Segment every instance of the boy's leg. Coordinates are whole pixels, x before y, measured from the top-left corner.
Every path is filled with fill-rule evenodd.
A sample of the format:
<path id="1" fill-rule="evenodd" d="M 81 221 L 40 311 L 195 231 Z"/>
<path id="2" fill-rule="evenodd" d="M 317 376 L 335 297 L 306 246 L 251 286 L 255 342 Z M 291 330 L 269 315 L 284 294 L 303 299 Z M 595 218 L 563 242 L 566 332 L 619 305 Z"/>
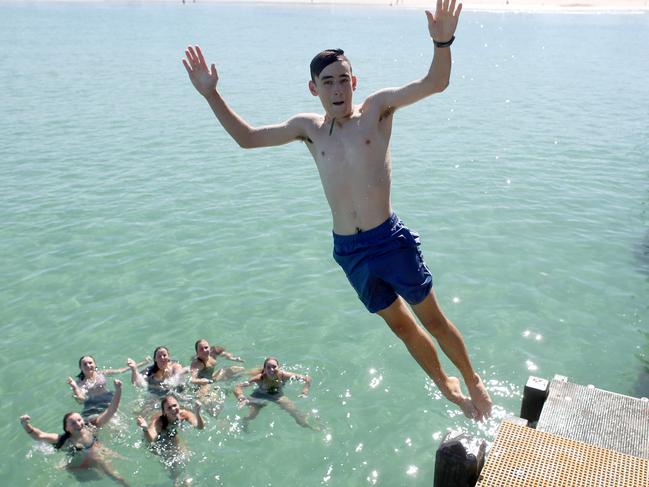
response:
<path id="1" fill-rule="evenodd" d="M 436 350 L 430 335 L 419 325 L 402 298 L 398 297 L 390 306 L 377 312 L 386 322 L 391 329 L 404 343 L 411 354 L 426 373 L 435 383 L 446 398 L 459 406 L 467 417 L 475 419 L 478 413 L 474 407 L 471 400 L 462 394 L 458 378 L 447 376 L 441 367 Z"/>
<path id="2" fill-rule="evenodd" d="M 479 420 L 489 416 L 491 412 L 492 402 L 480 378 L 475 372 L 471 364 L 464 341 L 459 331 L 448 318 L 444 315 L 437 302 L 432 288 L 430 294 L 420 303 L 411 307 L 421 322 L 437 341 L 442 350 L 458 369 L 462 376 L 467 387 L 471 400 L 477 411 Z"/>

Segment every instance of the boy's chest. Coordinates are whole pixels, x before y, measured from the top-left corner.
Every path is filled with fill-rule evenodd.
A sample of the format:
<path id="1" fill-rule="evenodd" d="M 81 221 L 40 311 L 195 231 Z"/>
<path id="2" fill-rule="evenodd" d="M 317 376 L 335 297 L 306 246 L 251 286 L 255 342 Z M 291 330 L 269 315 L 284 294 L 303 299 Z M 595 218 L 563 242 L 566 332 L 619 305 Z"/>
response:
<path id="1" fill-rule="evenodd" d="M 378 160 L 383 161 L 387 150 L 387 141 L 385 135 L 381 133 L 378 123 L 371 124 L 361 118 L 357 120 L 350 120 L 343 123 L 336 121 L 325 123 L 318 131 L 310 148 L 313 155 L 318 165 L 337 166 L 353 163 L 356 165 Z"/>

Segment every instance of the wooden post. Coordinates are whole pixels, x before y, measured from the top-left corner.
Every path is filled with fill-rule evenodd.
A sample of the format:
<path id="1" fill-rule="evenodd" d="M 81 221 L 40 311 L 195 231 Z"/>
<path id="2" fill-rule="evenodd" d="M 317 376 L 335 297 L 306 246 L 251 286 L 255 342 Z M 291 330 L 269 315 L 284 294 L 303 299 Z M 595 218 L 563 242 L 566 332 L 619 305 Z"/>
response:
<path id="1" fill-rule="evenodd" d="M 456 436 L 449 432 L 444 437 L 436 453 L 436 460 L 434 478 L 434 487 L 474 487 L 484 464 L 486 443 L 482 440 L 475 439 L 462 433 Z"/>
<path id="2" fill-rule="evenodd" d="M 549 391 L 549 382 L 545 379 L 533 376 L 530 376 L 524 388 L 523 401 L 522 399 L 520 417 L 528 421 L 528 423 L 531 427 L 535 427 L 540 415 Z"/>

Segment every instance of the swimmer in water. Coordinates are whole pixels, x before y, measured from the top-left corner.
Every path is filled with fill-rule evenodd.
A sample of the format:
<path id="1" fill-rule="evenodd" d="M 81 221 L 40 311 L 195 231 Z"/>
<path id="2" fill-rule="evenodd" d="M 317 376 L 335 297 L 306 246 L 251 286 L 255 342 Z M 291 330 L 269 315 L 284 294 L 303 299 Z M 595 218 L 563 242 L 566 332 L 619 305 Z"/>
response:
<path id="1" fill-rule="evenodd" d="M 114 393 L 106 388 L 107 382 L 106 376 L 114 375 L 123 373 L 129 370 L 127 367 L 116 369 L 109 369 L 97 370 L 96 361 L 91 355 L 84 355 L 79 359 L 78 363 L 80 371 L 76 378 L 68 377 L 67 382 L 70 386 L 72 390 L 74 398 L 80 403 L 84 404 L 84 408 L 81 414 L 86 420 L 106 410 L 111 401 Z M 151 359 L 147 359 L 135 365 L 140 367 L 146 364 Z"/>
<path id="2" fill-rule="evenodd" d="M 127 365 L 131 370 L 131 380 L 133 384 L 139 387 L 147 386 L 149 392 L 160 397 L 172 392 L 181 392 L 184 388 L 184 375 L 188 370 L 177 362 L 171 361 L 168 348 L 164 346 L 159 346 L 154 350 L 153 359 L 153 364 L 142 373 L 138 372 L 138 365 L 130 357 L 127 361 Z"/>
<path id="3" fill-rule="evenodd" d="M 242 357 L 235 356 L 221 347 L 216 346 L 212 346 L 204 339 L 200 339 L 195 344 L 195 350 L 196 354 L 191 363 L 192 383 L 197 384 L 206 384 L 215 381 L 231 378 L 245 370 L 240 366 L 235 366 L 225 367 L 217 369 L 217 357 L 222 357 L 232 361 L 243 362 Z"/>
<path id="4" fill-rule="evenodd" d="M 205 339 L 201 339 L 195 342 L 195 350 L 196 354 L 192 360 L 190 367 L 191 373 L 191 383 L 197 386 L 196 392 L 198 396 L 212 416 L 216 416 L 221 412 L 223 401 L 223 395 L 218 387 L 213 388 L 209 385 L 217 381 L 231 378 L 244 371 L 244 367 L 236 366 L 217 368 L 217 361 L 216 357 L 220 356 L 238 362 L 244 362 L 241 358 L 235 356 L 221 347 L 215 346 L 211 346 Z"/>
<path id="5" fill-rule="evenodd" d="M 97 438 L 97 430 L 109 422 L 118 409 L 121 397 L 122 385 L 121 381 L 114 379 L 115 392 L 111 402 L 106 410 L 90 421 L 86 421 L 79 413 L 69 412 L 63 418 L 63 434 L 47 433 L 31 425 L 29 415 L 20 416 L 20 421 L 27 434 L 34 440 L 51 444 L 58 450 L 67 452 L 69 458 L 65 468 L 80 481 L 87 480 L 90 472 L 101 472 L 108 476 L 120 485 L 129 486 L 128 482 L 118 474 L 105 457 L 114 453 L 103 447 Z"/>
<path id="6" fill-rule="evenodd" d="M 181 408 L 177 399 L 174 395 L 170 394 L 162 398 L 160 405 L 160 412 L 153 415 L 149 424 L 143 416 L 137 416 L 137 424 L 143 431 L 146 440 L 152 447 L 152 451 L 160 456 L 174 480 L 175 485 L 184 483 L 189 484 L 190 480 L 181 478 L 190 453 L 184 443 L 180 441 L 179 431 L 188 426 L 202 430 L 205 426 L 201 413 L 201 401 L 195 400 L 193 412 Z"/>
<path id="7" fill-rule="evenodd" d="M 249 406 L 250 412 L 244 419 L 244 429 L 247 429 L 249 422 L 257 416 L 262 408 L 271 402 L 276 404 L 289 413 L 300 426 L 316 430 L 318 430 L 308 423 L 306 415 L 298 410 L 294 403 L 284 395 L 283 388 L 287 381 L 294 380 L 304 382 L 304 386 L 300 397 L 306 397 L 309 392 L 311 381 L 310 376 L 288 372 L 280 369 L 278 360 L 274 357 L 267 357 L 264 362 L 260 372 L 249 380 L 238 384 L 234 389 L 234 394 L 239 403 L 239 407 Z M 258 386 L 248 398 L 244 394 L 243 389 L 253 384 Z"/>

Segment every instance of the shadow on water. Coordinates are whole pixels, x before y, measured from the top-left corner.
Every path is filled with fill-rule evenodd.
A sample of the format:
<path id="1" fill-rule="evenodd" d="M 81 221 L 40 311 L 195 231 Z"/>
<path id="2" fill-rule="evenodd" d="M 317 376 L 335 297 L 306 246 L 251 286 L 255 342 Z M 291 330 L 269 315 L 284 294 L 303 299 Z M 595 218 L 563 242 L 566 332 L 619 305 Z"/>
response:
<path id="1" fill-rule="evenodd" d="M 649 397 L 649 333 L 642 333 L 645 337 L 645 346 L 637 355 L 637 357 L 640 362 L 640 369 L 639 374 L 634 386 L 634 393 L 635 397 Z"/>
<path id="2" fill-rule="evenodd" d="M 639 272 L 649 277 L 649 228 L 646 232 L 644 237 L 637 247 L 635 251 L 635 260 L 636 260 Z M 649 202 L 646 204 L 649 205 Z"/>
<path id="3" fill-rule="evenodd" d="M 649 333 L 643 332 L 645 344 L 637 354 L 638 359 L 640 362 L 640 371 L 634 387 L 635 397 L 649 397 Z M 646 276 L 649 283 L 649 230 L 648 230 L 642 243 L 637 253 L 637 260 L 639 264 L 639 270 Z"/>
<path id="4" fill-rule="evenodd" d="M 640 371 L 634 387 L 634 392 L 636 397 L 649 397 L 649 333 L 643 332 L 645 339 L 645 346 L 638 352 L 637 356 L 640 363 Z M 645 234 L 636 251 L 636 260 L 638 264 L 638 269 L 642 274 L 647 276 L 647 280 L 649 283 L 649 228 Z M 649 198 L 645 203 L 645 209 L 643 212 L 644 219 L 648 218 L 647 212 L 649 211 Z"/>

